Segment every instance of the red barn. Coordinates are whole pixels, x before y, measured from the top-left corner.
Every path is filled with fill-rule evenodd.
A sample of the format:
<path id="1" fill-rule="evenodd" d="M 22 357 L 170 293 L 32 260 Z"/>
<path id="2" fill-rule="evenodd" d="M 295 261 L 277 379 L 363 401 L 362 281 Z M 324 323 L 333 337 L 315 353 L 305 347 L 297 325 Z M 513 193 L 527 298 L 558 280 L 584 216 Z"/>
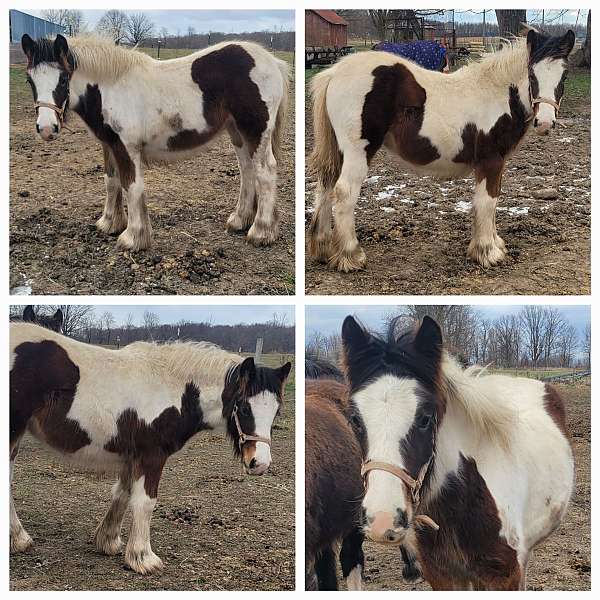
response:
<path id="1" fill-rule="evenodd" d="M 305 44 L 307 47 L 320 48 L 343 48 L 347 46 L 347 34 L 348 22 L 337 14 L 332 10 L 305 10 Z"/>

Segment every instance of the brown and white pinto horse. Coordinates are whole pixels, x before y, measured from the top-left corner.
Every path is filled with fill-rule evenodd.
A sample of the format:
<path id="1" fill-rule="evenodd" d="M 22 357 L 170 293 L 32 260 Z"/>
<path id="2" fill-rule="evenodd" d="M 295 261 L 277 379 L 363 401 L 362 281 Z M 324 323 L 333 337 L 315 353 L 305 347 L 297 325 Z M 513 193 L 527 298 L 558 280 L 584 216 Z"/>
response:
<path id="1" fill-rule="evenodd" d="M 43 314 L 38 314 L 32 305 L 27 305 L 23 312 L 22 317 L 13 316 L 10 320 L 13 321 L 20 321 L 38 324 L 53 331 L 60 333 L 62 332 L 64 317 L 62 310 L 59 307 L 52 316 Z"/>
<path id="2" fill-rule="evenodd" d="M 125 513 L 130 507 L 133 518 L 125 554 L 126 565 L 141 574 L 161 570 L 163 562 L 152 550 L 150 542 L 150 522 L 164 465 L 170 456 L 181 449 L 192 436 L 206 429 L 226 432 L 247 473 L 259 475 L 267 471 L 271 462 L 271 430 L 282 401 L 284 384 L 290 371 L 290 362 L 276 370 L 256 365 L 251 357 L 246 359 L 206 343 L 176 343 L 160 345 L 140 342 L 115 350 L 87 345 L 29 323 L 10 323 L 10 479 L 21 439 L 26 430 L 69 462 L 90 470 L 118 473 L 111 505 L 94 534 L 95 545 L 100 552 L 111 555 L 119 553 L 121 546 L 120 532 Z M 10 516 L 10 552 L 26 551 L 32 543 L 16 512 L 11 493 Z"/>
<path id="3" fill-rule="evenodd" d="M 107 199 L 103 214 L 96 224 L 100 232 L 119 234 L 118 245 L 124 249 L 140 250 L 151 246 L 152 231 L 145 200 L 143 169 L 145 164 L 180 160 L 198 154 L 208 142 L 227 131 L 237 155 L 241 176 L 241 189 L 237 207 L 226 222 L 229 231 L 248 231 L 247 239 L 255 245 L 270 245 L 278 236 L 278 217 L 275 204 L 277 160 L 288 95 L 288 69 L 286 64 L 257 44 L 246 42 L 225 42 L 177 59 L 158 61 L 138 51 L 124 48 L 94 37 L 43 39 L 36 41 L 26 34 L 22 37 L 22 47 L 28 59 L 27 78 L 31 86 L 37 114 L 36 129 L 43 140 L 53 140 L 59 135 L 69 108 L 77 113 L 90 131 L 103 145 Z M 124 198 L 127 202 L 127 216 L 124 210 Z"/>
<path id="4" fill-rule="evenodd" d="M 374 541 L 391 544 L 413 543 L 425 578 L 435 590 L 448 589 L 525 590 L 527 566 L 535 546 L 552 533 L 564 518 L 574 485 L 574 461 L 568 437 L 563 400 L 553 388 L 537 380 L 485 374 L 479 369 L 463 369 L 444 351 L 440 327 L 427 316 L 415 331 L 383 339 L 366 331 L 351 317 L 345 319 L 342 330 L 344 357 L 350 388 L 350 402 L 355 432 L 361 442 L 366 489 L 363 501 L 366 535 Z"/>
<path id="5" fill-rule="evenodd" d="M 501 188 L 501 177 L 507 161 L 532 124 L 537 133 L 546 134 L 554 127 L 564 90 L 568 56 L 576 39 L 572 31 L 561 37 L 548 37 L 530 29 L 526 39 L 518 39 L 500 51 L 447 75 L 427 70 L 407 60 L 386 52 L 363 52 L 348 56 L 312 79 L 315 143 L 311 161 L 318 180 L 314 213 L 309 230 L 308 251 L 314 258 L 344 272 L 364 268 L 366 257 L 356 237 L 354 210 L 371 161 L 382 145 L 398 158 L 401 166 L 423 174 L 449 179 L 463 178 L 474 172 L 476 185 L 472 205 L 472 237 L 467 254 L 473 260 L 486 267 L 500 263 L 506 256 L 505 244 L 497 233 L 495 221 L 496 207 Z"/>

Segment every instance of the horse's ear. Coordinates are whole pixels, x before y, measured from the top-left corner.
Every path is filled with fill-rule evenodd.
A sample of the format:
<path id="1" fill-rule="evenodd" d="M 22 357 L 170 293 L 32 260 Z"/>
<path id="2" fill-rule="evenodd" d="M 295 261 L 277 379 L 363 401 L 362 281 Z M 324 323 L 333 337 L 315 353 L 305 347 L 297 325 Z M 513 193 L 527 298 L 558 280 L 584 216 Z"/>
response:
<path id="1" fill-rule="evenodd" d="M 422 321 L 419 329 L 415 337 L 414 344 L 416 349 L 419 353 L 430 357 L 435 360 L 440 360 L 443 344 L 442 332 L 437 322 L 429 316 L 425 316 Z"/>
<path id="2" fill-rule="evenodd" d="M 537 48 L 539 39 L 538 33 L 533 29 L 529 29 L 527 35 L 527 43 L 528 53 L 530 58 Z"/>
<path id="3" fill-rule="evenodd" d="M 288 361 L 278 369 L 277 370 L 278 375 L 279 373 L 279 377 L 282 382 L 286 381 L 288 377 L 291 370 L 292 364 Z"/>
<path id="4" fill-rule="evenodd" d="M 32 62 L 35 49 L 35 42 L 27 33 L 22 36 L 21 42 L 23 51 L 28 59 L 28 66 L 30 66 Z"/>
<path id="5" fill-rule="evenodd" d="M 244 384 L 250 382 L 255 378 L 256 374 L 256 369 L 253 357 L 248 357 L 242 362 L 240 366 L 239 373 L 240 382 Z"/>
<path id="6" fill-rule="evenodd" d="M 62 310 L 59 307 L 55 313 L 53 317 L 53 319 L 58 326 L 60 330 L 61 327 L 62 328 L 64 317 Z"/>
<path id="7" fill-rule="evenodd" d="M 69 49 L 67 41 L 65 37 L 59 34 L 55 37 L 54 46 L 54 55 L 55 59 L 64 69 L 69 71 L 71 70 L 70 65 L 68 59 Z"/>
<path id="8" fill-rule="evenodd" d="M 36 318 L 35 313 L 33 306 L 29 305 L 25 307 L 23 314 L 23 321 L 26 322 L 36 322 Z"/>
<path id="9" fill-rule="evenodd" d="M 565 57 L 565 58 L 569 55 L 572 50 L 575 43 L 575 34 L 572 30 L 568 30 L 566 34 L 560 38 L 559 46 L 561 55 Z"/>
<path id="10" fill-rule="evenodd" d="M 355 319 L 351 316 L 347 316 L 343 322 L 342 331 L 342 340 L 345 351 L 347 352 L 353 349 L 362 347 L 369 342 L 369 335 Z"/>

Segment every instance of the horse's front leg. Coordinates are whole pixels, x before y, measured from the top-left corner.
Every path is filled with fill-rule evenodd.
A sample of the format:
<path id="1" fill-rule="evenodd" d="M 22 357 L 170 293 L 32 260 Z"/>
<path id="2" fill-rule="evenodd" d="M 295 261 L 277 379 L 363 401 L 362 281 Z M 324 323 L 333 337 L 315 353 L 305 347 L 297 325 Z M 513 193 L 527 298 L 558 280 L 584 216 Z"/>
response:
<path id="1" fill-rule="evenodd" d="M 469 258 L 485 267 L 495 266 L 506 258 L 506 250 L 504 242 L 497 234 L 496 225 L 496 207 L 500 191 L 502 171 L 504 166 L 504 160 L 499 159 L 487 161 L 475 167 L 476 186 L 472 206 L 472 236 L 467 253 Z"/>
<path id="2" fill-rule="evenodd" d="M 359 244 L 356 234 L 354 213 L 360 192 L 361 185 L 366 177 L 368 170 L 366 155 L 363 149 L 351 147 L 343 148 L 343 164 L 340 176 L 334 187 L 334 200 L 335 206 L 332 254 L 329 261 L 330 266 L 340 271 L 349 272 L 363 268 L 366 262 L 366 256 Z"/>
<path id="3" fill-rule="evenodd" d="M 123 519 L 129 503 L 130 499 L 132 480 L 131 471 L 129 467 L 125 467 L 113 487 L 112 492 L 112 502 L 106 514 L 94 533 L 94 541 L 97 549 L 101 552 L 108 555 L 115 555 L 120 551 L 122 544 L 120 535 Z"/>
<path id="4" fill-rule="evenodd" d="M 24 528 L 17 514 L 13 499 L 12 486 L 14 463 L 18 454 L 20 441 L 20 437 L 11 443 L 10 454 L 10 542 L 10 553 L 24 552 L 33 545 L 33 541 L 31 537 Z"/>
<path id="5" fill-rule="evenodd" d="M 117 241 L 118 247 L 135 251 L 149 248 L 152 244 L 152 229 L 146 206 L 141 158 L 139 154 L 130 154 L 131 158 L 126 165 L 126 172 L 119 163 L 119 174 L 122 187 L 126 192 L 128 212 L 127 228 L 122 232 Z"/>
<path id="6" fill-rule="evenodd" d="M 257 209 L 257 202 L 255 178 L 255 174 L 248 143 L 244 141 L 236 126 L 232 124 L 227 127 L 230 136 L 237 156 L 240 173 L 240 193 L 236 207 L 227 220 L 226 227 L 228 231 L 245 231 L 249 229 L 255 217 Z"/>
<path id="7" fill-rule="evenodd" d="M 122 232 L 127 226 L 127 217 L 124 210 L 121 183 L 116 162 L 109 147 L 103 143 L 103 152 L 105 175 L 106 197 L 104 209 L 102 217 L 96 223 L 96 227 L 101 231 L 108 234 L 117 234 Z"/>
<path id="8" fill-rule="evenodd" d="M 158 571 L 163 568 L 163 562 L 152 550 L 150 540 L 150 523 L 157 498 L 158 486 L 165 461 L 155 459 L 151 461 L 143 461 L 134 468 L 134 480 L 132 484 L 129 505 L 132 511 L 132 522 L 128 541 L 125 553 L 125 561 L 132 570 L 142 574 L 146 574 Z"/>
<path id="9" fill-rule="evenodd" d="M 248 241 L 257 246 L 270 245 L 279 237 L 279 218 L 276 208 L 276 194 L 277 162 L 272 152 L 271 133 L 268 129 L 263 135 L 263 140 L 255 152 L 252 161 L 255 176 L 257 200 L 257 211 L 252 225 L 247 234 Z"/>

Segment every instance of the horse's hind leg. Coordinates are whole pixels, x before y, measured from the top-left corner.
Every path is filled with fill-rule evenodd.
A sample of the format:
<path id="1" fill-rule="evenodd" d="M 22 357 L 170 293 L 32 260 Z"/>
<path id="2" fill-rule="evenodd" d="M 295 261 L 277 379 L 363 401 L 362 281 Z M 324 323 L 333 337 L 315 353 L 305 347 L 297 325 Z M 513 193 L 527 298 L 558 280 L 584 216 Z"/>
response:
<path id="1" fill-rule="evenodd" d="M 316 187 L 315 208 L 308 231 L 308 251 L 311 256 L 320 262 L 327 262 L 331 254 L 332 230 L 332 213 L 333 191 L 324 187 L 320 181 Z"/>
<path id="2" fill-rule="evenodd" d="M 346 580 L 347 588 L 350 591 L 360 591 L 362 587 L 362 574 L 364 570 L 364 555 L 362 547 L 364 536 L 360 528 L 355 528 L 349 535 L 344 538 L 340 554 L 340 562 L 343 576 Z"/>
<path id="3" fill-rule="evenodd" d="M 152 550 L 150 540 L 150 523 L 157 498 L 158 486 L 164 464 L 164 459 L 155 458 L 141 463 L 134 468 L 134 480 L 132 484 L 129 505 L 133 514 L 131 528 L 125 554 L 125 561 L 132 570 L 142 574 L 146 574 L 158 571 L 164 567 L 162 561 Z"/>
<path id="4" fill-rule="evenodd" d="M 237 156 L 240 173 L 241 183 L 239 199 L 235 209 L 228 218 L 226 226 L 228 231 L 245 231 L 249 229 L 255 217 L 257 209 L 256 186 L 254 169 L 248 143 L 243 138 L 233 122 L 226 127 L 230 136 Z"/>
<path id="5" fill-rule="evenodd" d="M 315 561 L 315 568 L 318 584 L 318 589 L 321 591 L 338 591 L 338 582 L 337 578 L 335 554 L 332 548 L 328 547 L 322 551 Z"/>
<path id="6" fill-rule="evenodd" d="M 272 131 L 268 128 L 263 134 L 262 139 L 252 158 L 255 176 L 257 200 L 257 211 L 252 225 L 247 235 L 248 241 L 257 246 L 269 245 L 277 239 L 279 234 L 279 219 L 276 207 L 276 195 L 277 163 L 272 150 Z"/>
<path id="7" fill-rule="evenodd" d="M 352 146 L 342 148 L 344 156 L 342 170 L 334 188 L 334 198 L 335 206 L 334 213 L 333 252 L 329 262 L 330 266 L 340 271 L 347 272 L 360 269 L 366 264 L 366 256 L 359 244 L 356 236 L 354 211 L 360 192 L 361 185 L 366 177 L 368 170 L 366 155 L 364 149 Z"/>
<path id="8" fill-rule="evenodd" d="M 10 546 L 10 553 L 25 552 L 34 543 L 31 537 L 25 530 L 17 514 L 13 499 L 12 486 L 14 463 L 18 454 L 20 441 L 20 437 L 15 441 L 11 440 L 10 457 Z"/>
<path id="9" fill-rule="evenodd" d="M 127 227 L 127 217 L 124 210 L 121 184 L 116 163 L 111 151 L 106 145 L 103 145 L 103 151 L 105 175 L 106 197 L 104 209 L 102 217 L 96 223 L 96 227 L 101 231 L 108 234 L 115 234 L 120 233 Z"/>
<path id="10" fill-rule="evenodd" d="M 405 580 L 411 582 L 417 581 L 422 575 L 421 571 L 419 567 L 415 553 L 408 545 L 401 545 L 400 548 L 401 555 L 404 565 L 402 571 L 402 575 Z"/>
<path id="11" fill-rule="evenodd" d="M 123 173 L 123 168 L 119 165 L 119 171 L 121 183 L 127 194 L 128 217 L 127 228 L 122 232 L 117 241 L 118 247 L 135 251 L 149 248 L 152 244 L 152 229 L 146 206 L 141 158 L 139 154 L 132 157 L 134 168 L 133 173 L 131 165 L 128 172 Z"/>
<path id="12" fill-rule="evenodd" d="M 493 266 L 505 259 L 506 253 L 504 241 L 498 236 L 496 228 L 496 207 L 500 191 L 501 174 L 504 164 L 501 158 L 496 161 L 488 161 L 475 168 L 476 185 L 472 208 L 472 236 L 467 253 L 469 258 L 485 267 Z"/>
<path id="13" fill-rule="evenodd" d="M 107 512 L 95 531 L 93 539 L 97 549 L 101 552 L 108 555 L 114 555 L 118 553 L 122 547 L 122 543 L 120 535 L 123 519 L 130 500 L 132 477 L 131 472 L 129 468 L 124 468 L 117 481 L 112 488 L 112 502 Z"/>

